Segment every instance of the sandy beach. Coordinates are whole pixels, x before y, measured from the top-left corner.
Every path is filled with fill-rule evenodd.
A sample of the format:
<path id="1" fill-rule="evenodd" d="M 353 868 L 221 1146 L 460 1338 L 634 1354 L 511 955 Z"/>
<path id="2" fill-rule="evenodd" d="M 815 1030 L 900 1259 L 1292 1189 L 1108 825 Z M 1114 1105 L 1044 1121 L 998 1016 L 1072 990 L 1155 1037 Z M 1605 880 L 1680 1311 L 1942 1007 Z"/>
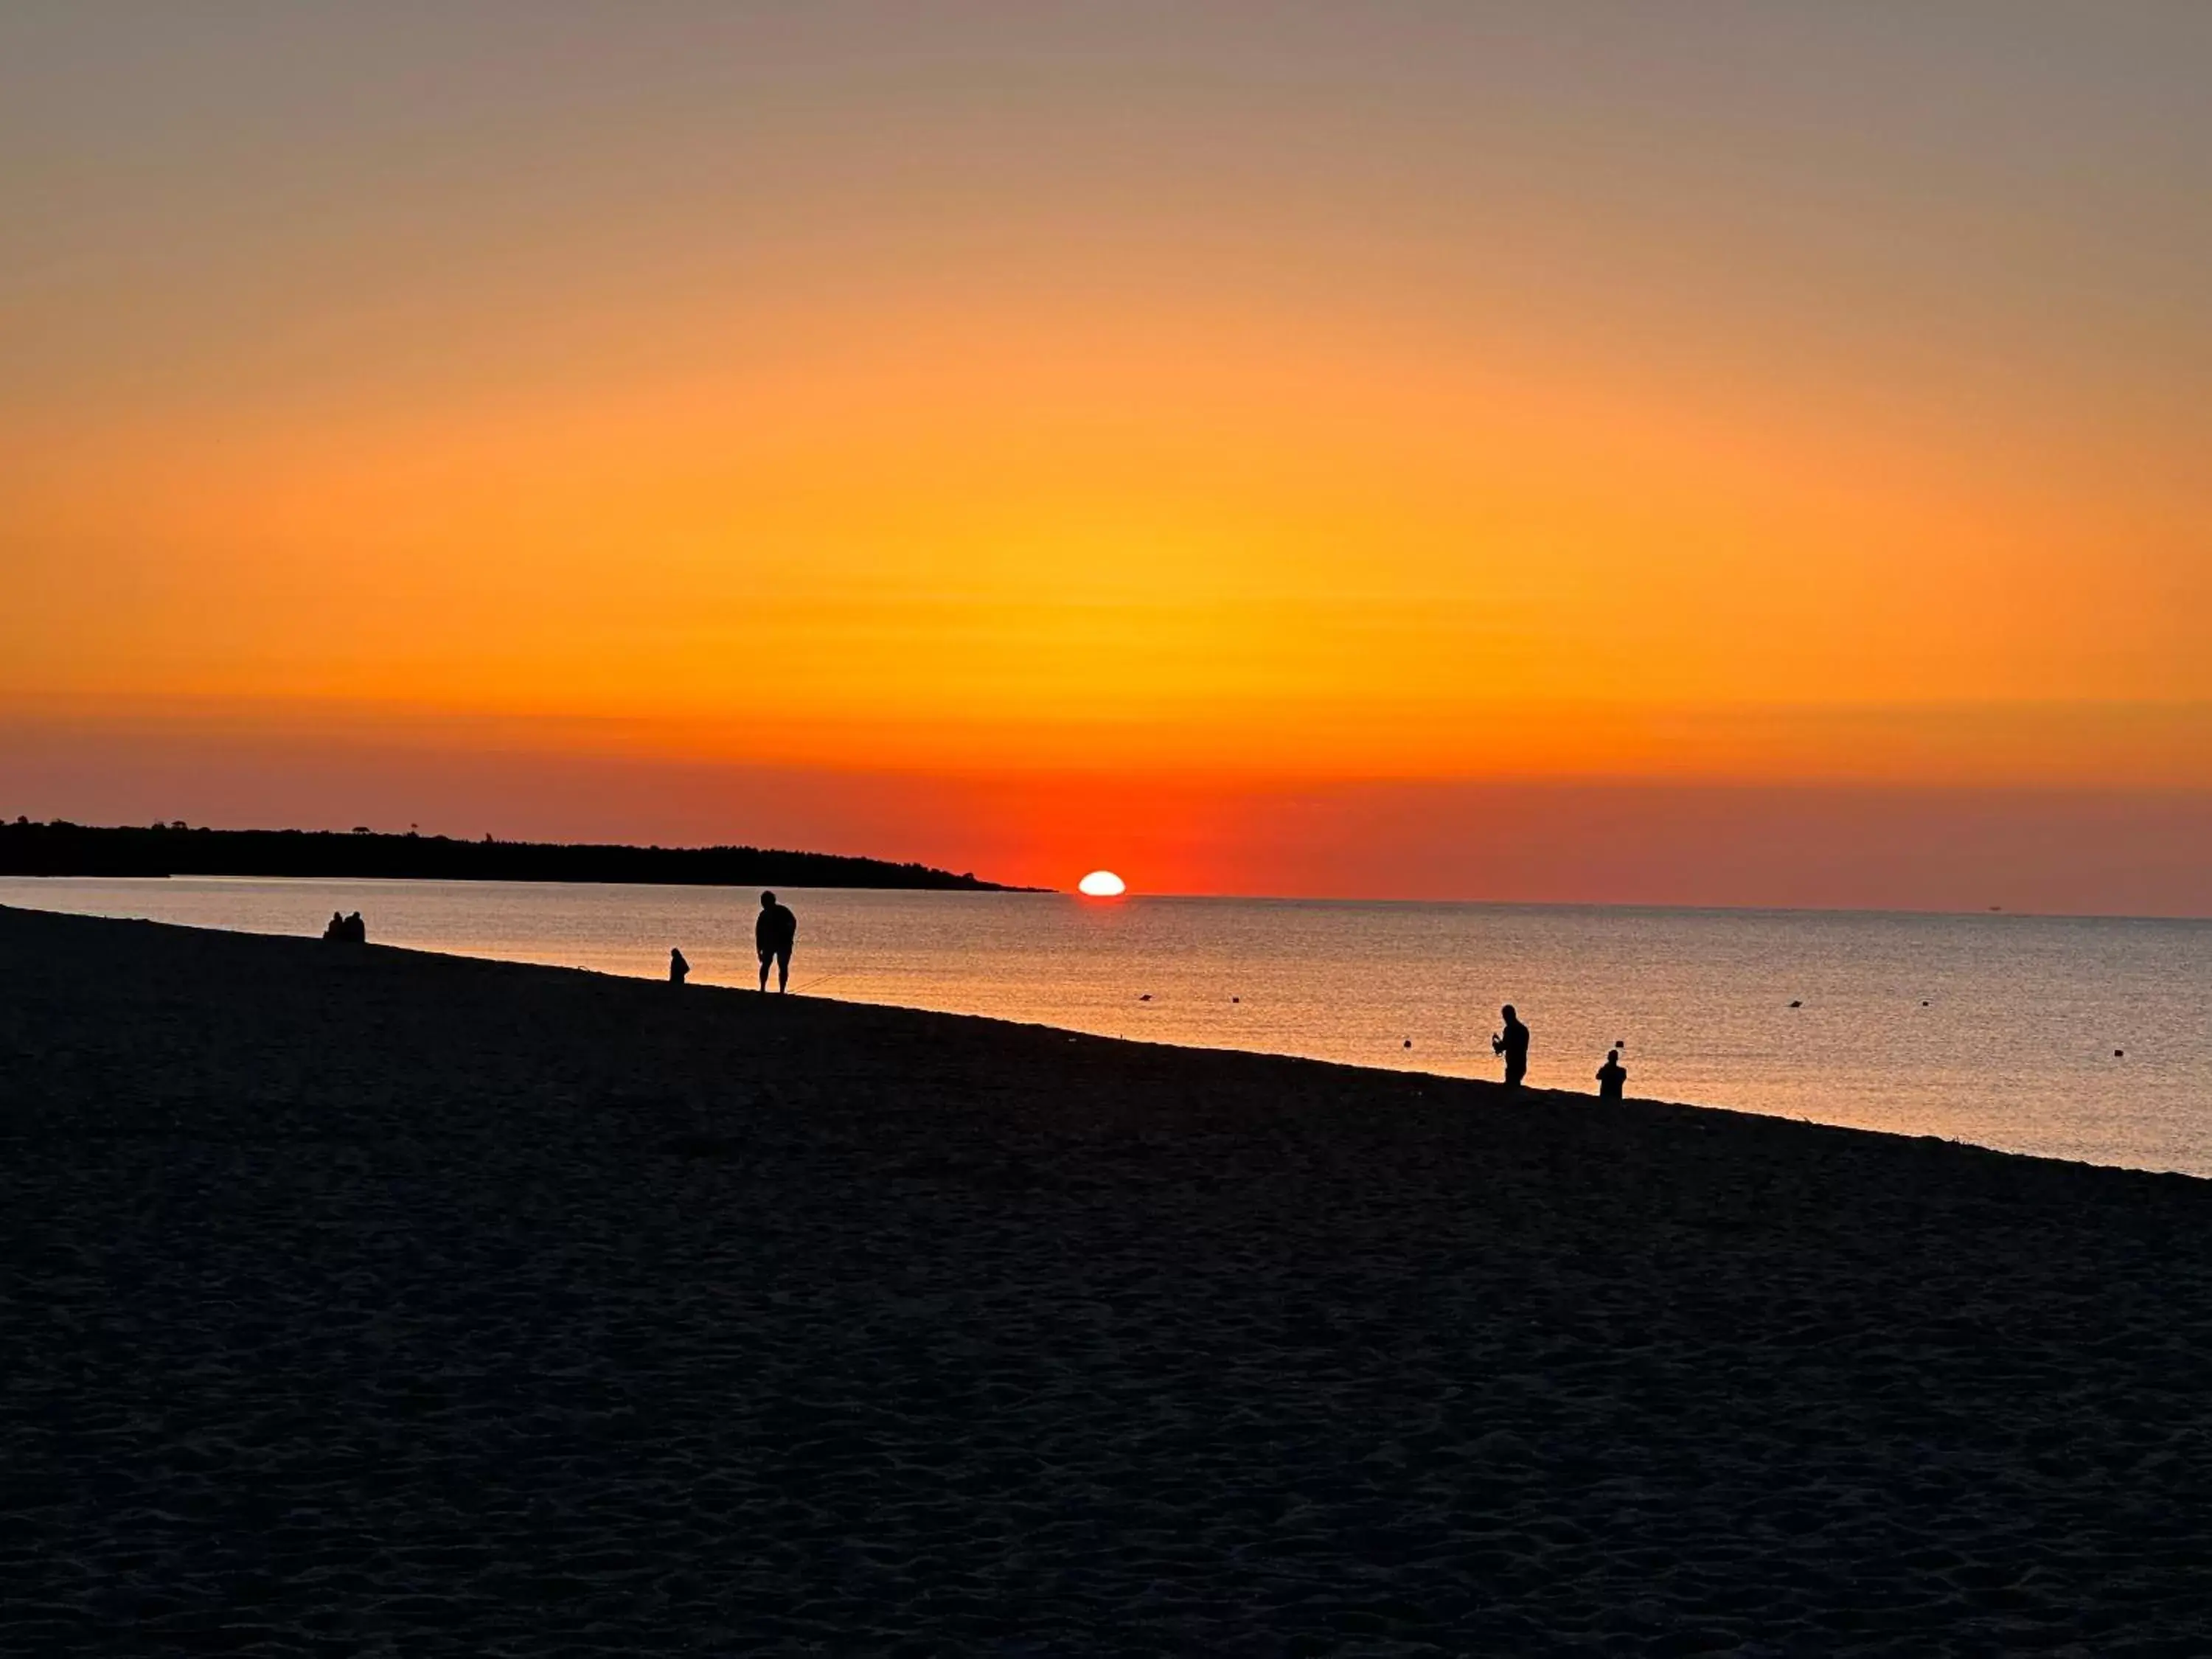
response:
<path id="1" fill-rule="evenodd" d="M 0 909 L 0 1652 L 532 1655 L 621 1653 L 2203 1655 L 2212 1648 L 2212 1184 L 1717 1112 L 1095 1039 L 1034 1027 L 401 952 Z"/>

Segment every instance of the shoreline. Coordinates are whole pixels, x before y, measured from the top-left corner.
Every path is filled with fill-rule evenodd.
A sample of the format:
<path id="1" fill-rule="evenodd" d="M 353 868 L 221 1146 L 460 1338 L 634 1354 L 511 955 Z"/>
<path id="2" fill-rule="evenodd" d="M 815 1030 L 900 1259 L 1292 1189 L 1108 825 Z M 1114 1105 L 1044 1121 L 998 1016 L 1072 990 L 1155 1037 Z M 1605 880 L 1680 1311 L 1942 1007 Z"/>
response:
<path id="1" fill-rule="evenodd" d="M 1693 1081 L 1682 1079 L 1685 1093 L 1631 1095 L 1633 1099 L 1964 1146 L 2086 1165 L 2212 1179 L 2200 1142 L 2171 1126 L 2195 1122 L 2185 1099 L 2180 1118 L 2157 1116 L 2156 1103 L 2175 1105 L 2171 1079 L 2153 1079 L 2167 1093 L 2100 1100 L 2105 1115 L 2085 1115 L 2085 1131 L 2060 1133 L 2067 1120 L 2045 1118 L 2038 1128 L 2024 1134 L 2014 1131 L 2019 1118 L 1988 1110 L 1949 1112 L 1945 1102 L 1972 1103 L 1993 1096 L 1977 1078 L 1961 1077 L 1948 1096 L 1921 1087 L 1909 1105 L 1900 1096 L 1898 1110 L 1867 1109 L 1869 1077 L 1847 1070 L 1831 1079 L 1837 1085 L 1826 1100 L 1791 1076 L 1782 1080 L 1794 1093 L 1784 1104 L 1771 1103 L 1757 1080 L 1707 1077 L 1705 1081 L 1717 1094 L 1697 1093 Z M 825 969 L 817 952 L 807 952 L 793 981 L 793 994 L 862 1007 L 895 1008 L 952 1018 L 978 1017 L 1190 1051 L 1311 1059 L 1370 1072 L 1481 1083 L 1495 1080 L 1497 1064 L 1477 1052 L 1454 1052 L 1448 1032 L 1440 1054 L 1434 1026 L 1421 1032 L 1422 1061 L 1392 1054 L 1346 1054 L 1344 1029 L 1277 1047 L 1254 1047 L 1237 1031 L 1188 1019 L 1192 1003 L 1186 990 L 1164 1030 L 1100 1012 L 1097 1004 L 1040 1010 L 1018 1006 L 988 1012 L 988 996 L 935 994 L 927 985 L 870 982 L 866 966 L 833 957 Z M 611 962 L 587 940 L 504 943 L 514 955 L 482 956 L 484 945 L 465 931 L 449 941 L 416 931 L 417 943 L 390 945 L 380 935 L 379 948 L 467 960 L 495 961 L 589 972 L 635 982 L 665 983 L 665 962 L 656 954 Z M 145 904 L 166 924 L 275 939 L 311 939 L 309 928 L 290 929 L 291 916 L 256 915 L 246 906 L 234 921 L 191 914 L 197 907 L 182 902 L 166 908 L 149 898 Z M 750 953 L 730 945 L 718 962 L 712 954 L 692 963 L 691 990 L 749 988 L 753 973 Z M 1594 1101 L 1595 1092 L 1577 1072 L 1562 1079 L 1556 1059 L 1539 1068 L 1532 1089 Z M 295 878 L 198 878 L 199 884 L 265 890 L 286 889 Z M 0 910 L 12 903 L 34 909 L 36 896 L 0 878 Z M 380 878 L 319 883 L 329 890 L 377 886 Z M 702 925 L 700 917 L 672 922 L 673 937 L 689 938 L 683 927 Z M 115 919 L 149 920 L 133 908 L 108 912 Z M 100 910 L 70 908 L 41 912 L 58 915 L 100 915 Z M 682 890 L 712 900 L 719 890 L 702 886 Z M 1650 1075 L 1654 1057 L 1647 1054 L 1638 1066 L 1638 1075 Z M 1079 908 L 1085 902 L 1067 895 L 1046 895 Z M 2130 1125 L 2150 1126 L 2148 1138 L 2129 1133 Z M 112 887 L 102 889 L 107 901 L 121 904 Z M 2136 1050 L 2136 1037 L 2128 1034 L 2129 1048 Z M 1856 1102 L 1852 1110 L 1831 1102 Z M 857 984 L 866 995 L 847 994 Z M 76 902 L 98 904 L 97 895 Z"/>
<path id="2" fill-rule="evenodd" d="M 0 1310 L 27 1350 L 0 1401 L 0 1558 L 29 1589 L 0 1619 L 0 1649 L 170 1644 L 520 1652 L 719 1650 L 1207 1652 L 2182 1653 L 2212 1625 L 2198 1520 L 2212 1453 L 2212 1190 L 2203 1181 L 1694 1105 L 1595 1097 L 1269 1054 L 1131 1042 L 968 1016 L 633 980 L 586 970 L 0 908 Z"/>

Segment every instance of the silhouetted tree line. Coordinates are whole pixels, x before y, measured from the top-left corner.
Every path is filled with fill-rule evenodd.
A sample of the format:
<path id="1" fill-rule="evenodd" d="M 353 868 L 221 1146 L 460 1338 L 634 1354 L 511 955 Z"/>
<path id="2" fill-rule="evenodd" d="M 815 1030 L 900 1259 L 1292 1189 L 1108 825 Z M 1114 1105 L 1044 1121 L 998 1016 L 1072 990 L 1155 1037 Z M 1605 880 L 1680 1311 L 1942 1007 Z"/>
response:
<path id="1" fill-rule="evenodd" d="M 64 876 L 228 875 L 988 890 L 1012 890 L 1002 885 L 915 863 L 739 846 L 690 848 L 536 843 L 355 831 L 231 830 L 188 827 L 180 822 L 145 827 L 92 827 L 21 819 L 0 824 L 0 874 Z"/>

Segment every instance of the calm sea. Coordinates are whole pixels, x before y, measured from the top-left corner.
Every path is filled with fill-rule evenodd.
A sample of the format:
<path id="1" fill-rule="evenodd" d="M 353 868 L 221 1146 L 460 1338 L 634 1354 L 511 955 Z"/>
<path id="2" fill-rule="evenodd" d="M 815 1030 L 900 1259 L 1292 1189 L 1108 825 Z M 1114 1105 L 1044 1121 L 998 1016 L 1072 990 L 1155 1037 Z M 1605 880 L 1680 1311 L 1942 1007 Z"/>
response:
<path id="1" fill-rule="evenodd" d="M 792 988 L 809 994 L 975 1013 L 1173 1043 L 1254 1049 L 1460 1075 L 1496 1076 L 1488 1039 L 1509 1000 L 1534 1030 L 1530 1083 L 1587 1091 L 1608 1046 L 1622 1045 L 1632 1093 L 1973 1142 L 2057 1157 L 2212 1176 L 2212 921 L 1161 898 L 1102 904 L 1060 896 L 786 890 L 801 926 Z M 273 933 L 317 934 L 333 909 L 361 910 L 376 942 L 660 978 L 671 945 L 683 947 L 697 983 L 752 984 L 750 893 L 706 888 L 228 879 L 104 880 L 0 878 L 0 903 Z"/>

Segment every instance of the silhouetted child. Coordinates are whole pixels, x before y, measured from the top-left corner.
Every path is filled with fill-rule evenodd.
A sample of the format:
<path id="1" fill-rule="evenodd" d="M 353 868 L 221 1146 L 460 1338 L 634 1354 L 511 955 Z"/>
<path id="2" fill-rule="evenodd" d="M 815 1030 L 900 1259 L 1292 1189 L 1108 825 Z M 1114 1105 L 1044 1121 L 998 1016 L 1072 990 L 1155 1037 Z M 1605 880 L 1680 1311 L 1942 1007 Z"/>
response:
<path id="1" fill-rule="evenodd" d="M 1504 1005 L 1501 1010 L 1504 1029 L 1492 1038 L 1493 1053 L 1504 1056 L 1505 1063 L 1504 1084 L 1508 1086 L 1518 1086 L 1525 1078 L 1530 1036 L 1528 1028 L 1519 1020 L 1513 1005 Z"/>
<path id="2" fill-rule="evenodd" d="M 790 961 L 795 942 L 796 921 L 793 913 L 778 902 L 773 890 L 761 894 L 761 908 L 756 924 L 756 942 L 760 963 L 759 986 L 765 993 L 771 962 L 778 970 L 778 992 L 787 991 Z"/>
<path id="3" fill-rule="evenodd" d="M 669 980 L 672 985 L 680 986 L 684 984 L 689 974 L 689 963 L 679 949 L 672 948 L 670 954 Z"/>
<path id="4" fill-rule="evenodd" d="M 1608 1050 L 1606 1062 L 1595 1075 L 1599 1085 L 1599 1097 L 1604 1100 L 1621 1100 L 1627 1072 L 1620 1063 L 1619 1049 Z"/>

